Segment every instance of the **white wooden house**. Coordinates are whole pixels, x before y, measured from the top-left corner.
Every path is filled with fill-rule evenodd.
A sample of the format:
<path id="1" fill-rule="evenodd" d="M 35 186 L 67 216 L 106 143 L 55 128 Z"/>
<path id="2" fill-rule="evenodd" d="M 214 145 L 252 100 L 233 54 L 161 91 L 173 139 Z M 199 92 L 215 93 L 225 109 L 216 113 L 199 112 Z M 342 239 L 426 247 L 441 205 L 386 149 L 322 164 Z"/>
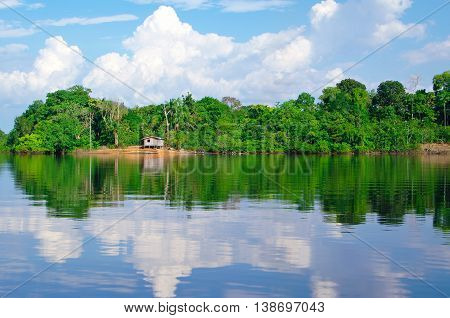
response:
<path id="1" fill-rule="evenodd" d="M 163 148 L 164 146 L 164 139 L 163 139 L 159 137 L 152 136 L 148 136 L 141 139 L 141 147 L 144 148 Z"/>

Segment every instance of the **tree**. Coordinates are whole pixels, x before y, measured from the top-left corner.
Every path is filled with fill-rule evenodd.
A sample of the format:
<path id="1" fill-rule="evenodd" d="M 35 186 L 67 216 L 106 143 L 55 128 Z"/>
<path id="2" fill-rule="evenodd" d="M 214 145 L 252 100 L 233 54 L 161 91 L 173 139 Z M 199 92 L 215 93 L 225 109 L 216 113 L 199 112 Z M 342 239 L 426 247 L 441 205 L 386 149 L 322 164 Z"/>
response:
<path id="1" fill-rule="evenodd" d="M 100 124 L 101 137 L 103 140 L 108 142 L 113 141 L 115 147 L 119 147 L 119 136 L 118 132 L 122 117 L 129 111 L 122 103 L 103 99 L 101 100 L 97 100 L 94 107 L 97 113 L 100 118 Z"/>
<path id="2" fill-rule="evenodd" d="M 434 76 L 433 81 L 433 89 L 435 94 L 436 100 L 436 108 L 440 116 L 440 119 L 444 126 L 447 127 L 448 118 L 447 117 L 447 109 L 450 102 L 450 71 L 445 71 L 444 73 Z"/>
<path id="3" fill-rule="evenodd" d="M 365 91 L 366 91 L 366 86 L 363 84 L 353 79 L 352 79 L 348 78 L 350 79 L 345 79 L 343 80 L 335 86 L 338 88 L 343 92 L 349 94 L 351 94 L 355 89 L 359 89 Z"/>
<path id="4" fill-rule="evenodd" d="M 395 115 L 405 116 L 407 112 L 405 105 L 405 100 L 406 92 L 404 86 L 400 82 L 396 81 L 385 81 L 380 84 L 377 89 L 377 93 L 374 98 L 373 102 L 374 110 L 377 113 L 378 117 L 387 117 Z"/>
<path id="5" fill-rule="evenodd" d="M 226 104 L 227 105 L 233 109 L 238 109 L 242 107 L 242 104 L 239 99 L 238 99 L 234 97 L 227 96 L 222 98 L 222 103 Z"/>
<path id="6" fill-rule="evenodd" d="M 50 150 L 44 146 L 43 141 L 43 137 L 40 135 L 35 133 L 31 133 L 19 138 L 17 144 L 15 144 L 13 149 L 16 151 L 21 152 L 45 152 Z"/>
<path id="7" fill-rule="evenodd" d="M 409 80 L 408 85 L 408 91 L 411 93 L 415 93 L 420 82 L 420 76 L 418 75 L 412 75 Z"/>
<path id="8" fill-rule="evenodd" d="M 410 93 L 405 95 L 405 107 L 407 114 L 407 118 L 411 120 L 416 119 L 423 121 L 427 121 L 430 123 L 435 121 L 436 117 L 434 109 L 434 100 L 435 98 L 433 93 L 427 92 L 424 90 L 418 90 L 414 93 Z"/>
<path id="9" fill-rule="evenodd" d="M 63 114 L 59 114 L 39 123 L 36 127 L 34 135 L 40 136 L 41 143 L 44 149 L 48 151 L 53 151 L 57 153 L 63 153 L 72 151 L 79 148 L 83 148 L 89 146 L 89 137 L 87 133 L 82 134 L 87 130 L 80 121 L 64 113 Z"/>
<path id="10" fill-rule="evenodd" d="M 0 132 L 0 151 L 5 150 L 7 150 L 7 145 L 6 147 L 7 141 L 7 136 L 1 129 Z"/>
<path id="11" fill-rule="evenodd" d="M 296 105 L 304 109 L 308 109 L 311 110 L 315 105 L 315 98 L 311 95 L 307 93 L 304 92 L 300 94 L 295 102 Z"/>

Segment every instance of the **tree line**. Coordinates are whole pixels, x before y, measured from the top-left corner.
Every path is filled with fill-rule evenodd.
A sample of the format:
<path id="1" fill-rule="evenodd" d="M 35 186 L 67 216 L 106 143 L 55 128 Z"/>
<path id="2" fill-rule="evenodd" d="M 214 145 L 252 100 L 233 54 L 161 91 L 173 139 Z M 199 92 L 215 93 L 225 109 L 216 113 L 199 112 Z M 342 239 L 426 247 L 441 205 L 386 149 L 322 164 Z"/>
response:
<path id="1" fill-rule="evenodd" d="M 317 101 L 309 93 L 301 93 L 296 99 L 278 103 L 273 107 L 265 105 L 244 105 L 235 97 L 225 97 L 221 100 L 209 97 L 196 100 L 189 94 L 158 105 L 128 108 L 122 103 L 109 100 L 92 98 L 90 90 L 80 86 L 49 93 L 45 101 L 34 101 L 23 114 L 15 119 L 14 129 L 8 134 L 0 133 L 0 148 L 18 152 L 48 152 L 61 153 L 104 146 L 111 147 L 122 147 L 139 144 L 142 137 L 152 135 L 163 137 L 167 146 L 174 148 L 210 152 L 318 152 L 322 153 L 335 152 L 404 151 L 413 149 L 422 143 L 449 142 L 450 133 L 447 107 L 450 100 L 450 70 L 433 77 L 433 91 L 420 90 L 408 92 L 399 81 L 383 81 L 375 91 L 368 91 L 364 84 L 353 79 L 345 79 L 333 87 L 326 87 Z"/>

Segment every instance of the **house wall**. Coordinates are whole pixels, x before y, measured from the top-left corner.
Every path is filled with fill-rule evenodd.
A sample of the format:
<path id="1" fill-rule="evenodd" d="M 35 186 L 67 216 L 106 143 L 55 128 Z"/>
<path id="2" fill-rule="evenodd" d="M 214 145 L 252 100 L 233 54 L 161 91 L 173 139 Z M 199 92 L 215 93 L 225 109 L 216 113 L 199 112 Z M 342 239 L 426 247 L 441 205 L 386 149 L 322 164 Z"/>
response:
<path id="1" fill-rule="evenodd" d="M 164 142 L 165 141 L 152 138 L 148 138 L 143 140 L 143 146 L 146 147 L 162 147 L 164 146 Z"/>

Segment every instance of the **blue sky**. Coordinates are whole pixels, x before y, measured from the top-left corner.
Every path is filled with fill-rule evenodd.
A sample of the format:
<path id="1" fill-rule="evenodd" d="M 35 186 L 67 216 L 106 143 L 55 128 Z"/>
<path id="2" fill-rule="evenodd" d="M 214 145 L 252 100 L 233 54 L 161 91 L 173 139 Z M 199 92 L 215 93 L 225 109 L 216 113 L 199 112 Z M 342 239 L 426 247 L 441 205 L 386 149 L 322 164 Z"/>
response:
<path id="1" fill-rule="evenodd" d="M 375 88 L 382 80 L 397 79 L 407 85 L 412 75 L 420 75 L 420 87 L 430 89 L 432 76 L 450 68 L 449 5 L 416 26 L 417 21 L 448 1 L 438 0 L 419 1 L 405 0 L 203 0 L 132 0 L 64 1 L 0 0 L 0 129 L 8 131 L 12 128 L 14 117 L 22 113 L 33 100 L 44 98 L 48 91 L 82 84 L 93 89 L 95 96 L 124 101 L 129 106 L 158 103 L 190 91 L 197 97 L 208 95 L 219 98 L 228 95 L 236 96 L 246 103 L 273 103 L 295 97 L 302 91 L 313 91 L 330 81 L 350 77 L 363 81 L 370 88 Z M 341 73 L 354 63 L 405 30 L 409 30 L 403 36 L 347 73 Z M 109 73 L 120 79 L 121 83 L 111 78 L 108 74 L 86 62 L 80 55 L 87 57 Z M 32 20 L 56 38 L 51 37 L 18 15 L 14 10 Z"/>

